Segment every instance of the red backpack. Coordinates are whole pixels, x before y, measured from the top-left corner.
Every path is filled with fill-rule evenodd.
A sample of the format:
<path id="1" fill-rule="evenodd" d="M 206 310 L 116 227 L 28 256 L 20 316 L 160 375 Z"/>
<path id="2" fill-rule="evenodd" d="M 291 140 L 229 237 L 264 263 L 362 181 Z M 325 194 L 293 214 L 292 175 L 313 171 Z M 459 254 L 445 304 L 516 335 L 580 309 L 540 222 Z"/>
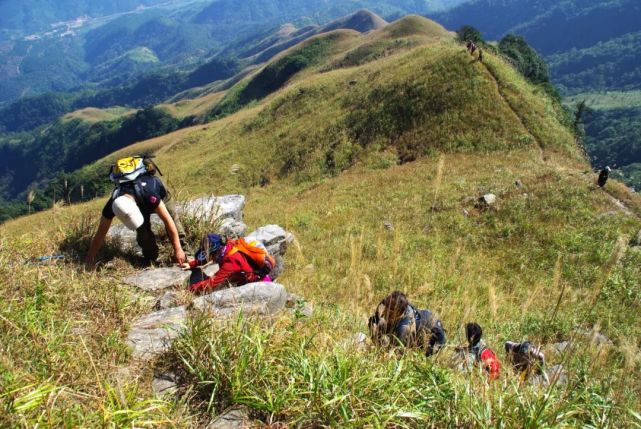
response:
<path id="1" fill-rule="evenodd" d="M 480 355 L 480 359 L 485 369 L 488 373 L 490 380 L 494 380 L 498 378 L 500 373 L 500 363 L 494 352 L 490 348 L 485 348 Z"/>

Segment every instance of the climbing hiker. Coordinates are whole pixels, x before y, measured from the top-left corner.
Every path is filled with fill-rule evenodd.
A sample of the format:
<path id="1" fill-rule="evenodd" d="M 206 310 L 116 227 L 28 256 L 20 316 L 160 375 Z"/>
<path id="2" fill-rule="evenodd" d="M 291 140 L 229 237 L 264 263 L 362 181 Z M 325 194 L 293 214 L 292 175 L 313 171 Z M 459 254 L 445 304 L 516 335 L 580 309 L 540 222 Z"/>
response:
<path id="1" fill-rule="evenodd" d="M 379 303 L 373 316 L 369 318 L 368 326 L 372 340 L 379 345 L 389 345 L 391 341 L 399 342 L 406 347 L 420 347 L 424 349 L 426 356 L 430 356 L 444 345 L 446 341 L 444 328 L 441 321 L 435 318 L 432 312 L 428 310 L 418 310 L 408 302 L 406 295 L 396 290 L 386 297 Z"/>
<path id="2" fill-rule="evenodd" d="M 607 165 L 605 168 L 600 171 L 598 178 L 597 183 L 599 187 L 604 187 L 609 177 L 609 173 L 611 172 L 611 168 Z"/>
<path id="3" fill-rule="evenodd" d="M 156 213 L 164 224 L 168 236 L 174 249 L 174 259 L 179 264 L 184 264 L 185 256 L 181 239 L 184 235 L 181 224 L 176 221 L 173 203 L 168 192 L 160 179 L 155 176 L 156 170 L 160 173 L 157 167 L 149 157 L 143 156 L 135 156 L 120 159 L 112 167 L 110 173 L 110 180 L 117 184 L 110 198 L 103 208 L 100 222 L 85 259 L 85 264 L 89 267 L 94 267 L 96 256 L 103 243 L 114 217 L 118 218 L 126 227 L 136 232 L 136 241 L 142 249 L 143 256 L 147 262 L 153 262 L 158 258 L 159 250 L 151 225 L 150 219 L 151 213 Z"/>
<path id="4" fill-rule="evenodd" d="M 520 343 L 508 341 L 505 344 L 505 351 L 510 362 L 516 372 L 522 374 L 523 379 L 527 379 L 530 375 L 539 375 L 542 373 L 545 363 L 545 358 L 539 347 L 537 347 L 528 341 Z"/>
<path id="5" fill-rule="evenodd" d="M 466 337 L 468 342 L 467 351 L 473 358 L 476 364 L 480 365 L 488 375 L 491 380 L 498 378 L 500 371 L 500 364 L 495 354 L 485 343 L 482 339 L 482 328 L 478 323 L 472 322 L 466 324 L 465 329 Z"/>
<path id="6" fill-rule="evenodd" d="M 479 62 L 482 62 L 483 60 L 483 49 L 481 48 L 479 48 L 478 58 Z"/>
<path id="7" fill-rule="evenodd" d="M 470 54 L 473 56 L 477 48 L 477 46 L 473 43 L 472 42 L 470 49 Z"/>
<path id="8" fill-rule="evenodd" d="M 218 288 L 224 284 L 240 286 L 249 283 L 263 281 L 271 281 L 270 273 L 276 262 L 259 241 L 247 241 L 243 238 L 232 240 L 218 234 L 206 234 L 201 242 L 201 248 L 197 251 L 195 259 L 184 265 L 184 269 L 192 269 L 192 276 L 190 282 L 190 291 L 199 293 Z M 214 262 L 219 265 L 219 269 L 212 278 L 202 274 L 193 275 L 198 272 L 200 267 L 210 262 Z"/>
<path id="9" fill-rule="evenodd" d="M 472 41 L 470 40 L 468 40 L 466 44 L 466 48 L 468 52 L 468 54 L 471 50 L 472 45 Z"/>

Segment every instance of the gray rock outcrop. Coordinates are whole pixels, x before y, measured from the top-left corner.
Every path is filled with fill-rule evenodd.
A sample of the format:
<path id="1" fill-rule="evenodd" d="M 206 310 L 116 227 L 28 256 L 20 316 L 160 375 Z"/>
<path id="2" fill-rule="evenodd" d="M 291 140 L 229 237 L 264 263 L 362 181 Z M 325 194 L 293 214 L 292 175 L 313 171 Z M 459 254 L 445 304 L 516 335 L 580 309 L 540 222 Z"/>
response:
<path id="1" fill-rule="evenodd" d="M 545 369 L 542 374 L 538 375 L 532 377 L 529 381 L 532 385 L 543 387 L 547 387 L 551 385 L 560 386 L 567 385 L 568 381 L 568 377 L 567 372 L 562 365 L 555 365 Z"/>
<path id="2" fill-rule="evenodd" d="M 284 308 L 287 300 L 287 293 L 284 287 L 278 283 L 266 282 L 258 282 L 214 292 L 195 299 L 192 303 L 190 309 L 208 312 L 214 317 L 224 317 L 232 314 L 236 314 L 241 311 L 248 313 L 263 315 L 268 315 L 276 313 Z"/>
<path id="3" fill-rule="evenodd" d="M 183 306 L 157 311 L 142 317 L 135 321 L 128 335 L 127 342 L 133 351 L 133 358 L 141 360 L 148 360 L 169 349 L 173 340 L 184 331 L 190 311 L 199 311 L 204 312 L 213 319 L 222 319 L 241 312 L 264 316 L 275 314 L 284 308 L 287 298 L 287 292 L 282 285 L 275 283 L 252 283 L 240 287 L 221 290 L 195 299 L 189 307 Z"/>
<path id="4" fill-rule="evenodd" d="M 561 354 L 563 353 L 571 347 L 571 343 L 567 341 L 562 341 L 557 343 L 553 344 L 554 349 L 557 354 Z"/>
<path id="5" fill-rule="evenodd" d="M 281 227 L 277 225 L 267 225 L 257 229 L 245 237 L 247 241 L 259 240 L 272 255 L 283 255 L 286 251 L 287 245 L 293 241 L 293 235 L 287 232 Z"/>
<path id="6" fill-rule="evenodd" d="M 172 292 L 167 292 L 157 300 L 154 306 L 154 310 L 158 311 L 176 307 L 178 302 L 178 297 L 176 293 Z"/>
<path id="7" fill-rule="evenodd" d="M 222 224 L 220 228 L 220 233 L 225 236 L 232 239 L 236 239 L 245 236 L 247 232 L 247 226 L 243 222 L 232 219 L 226 219 Z"/>
<path id="8" fill-rule="evenodd" d="M 249 417 L 247 409 L 244 407 L 235 407 L 227 410 L 222 414 L 213 419 L 204 429 L 248 429 L 254 427 Z"/>
<path id="9" fill-rule="evenodd" d="M 288 294 L 286 300 L 285 306 L 293 312 L 295 316 L 299 316 L 310 317 L 313 315 L 313 306 L 303 298 L 297 295 L 293 294 Z"/>
<path id="10" fill-rule="evenodd" d="M 363 351 L 367 349 L 367 345 L 369 337 L 364 332 L 358 332 L 349 337 L 349 338 L 342 343 L 347 348 L 353 349 L 357 351 Z"/>
<path id="11" fill-rule="evenodd" d="M 161 398 L 175 395 L 178 389 L 177 383 L 177 379 L 176 375 L 172 372 L 165 373 L 155 373 L 152 382 L 152 391 L 156 397 Z"/>
<path id="12" fill-rule="evenodd" d="M 136 231 L 131 230 L 121 223 L 116 224 L 111 226 L 107 234 L 108 238 L 115 241 L 123 252 L 132 251 L 142 257 L 142 253 L 136 241 Z M 152 230 L 157 234 L 165 227 L 159 217 L 155 214 L 151 214 L 150 221 L 152 225 Z"/>
<path id="13" fill-rule="evenodd" d="M 292 234 L 287 232 L 281 227 L 277 225 L 267 225 L 257 229 L 245 237 L 246 241 L 251 241 L 256 240 L 262 242 L 262 243 L 270 254 L 275 257 L 276 265 L 272 271 L 272 279 L 276 279 L 281 274 L 284 269 L 284 261 L 283 256 L 287 249 L 288 244 L 292 242 L 294 238 Z"/>
<path id="14" fill-rule="evenodd" d="M 497 199 L 496 195 L 489 193 L 488 193 L 479 198 L 477 204 L 480 208 L 487 208 L 495 205 Z"/>
<path id="15" fill-rule="evenodd" d="M 166 268 L 157 268 L 144 270 L 139 273 L 126 277 L 123 281 L 127 284 L 134 286 L 147 291 L 156 291 L 179 286 L 185 285 L 190 276 L 190 271 L 184 271 L 179 267 L 168 267 Z"/>
<path id="16" fill-rule="evenodd" d="M 148 360 L 161 353 L 166 351 L 170 348 L 172 341 L 184 331 L 187 317 L 187 311 L 185 305 L 173 308 L 159 311 L 144 316 L 138 319 L 133 325 L 127 337 L 127 344 L 133 349 L 133 356 L 135 359 Z"/>
<path id="17" fill-rule="evenodd" d="M 179 215 L 187 216 L 204 219 L 232 219 L 238 221 L 242 221 L 243 217 L 243 210 L 245 203 L 245 197 L 242 195 L 227 195 L 218 197 L 212 196 L 200 198 L 181 204 L 177 204 L 177 211 Z"/>

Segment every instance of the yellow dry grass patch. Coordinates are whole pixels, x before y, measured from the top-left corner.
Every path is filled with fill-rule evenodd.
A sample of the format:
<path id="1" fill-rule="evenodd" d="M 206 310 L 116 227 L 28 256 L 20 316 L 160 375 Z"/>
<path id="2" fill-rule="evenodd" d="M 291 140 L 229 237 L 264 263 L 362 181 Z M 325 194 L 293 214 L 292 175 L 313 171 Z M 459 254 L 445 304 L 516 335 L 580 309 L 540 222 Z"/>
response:
<path id="1" fill-rule="evenodd" d="M 186 99 L 174 103 L 162 104 L 158 106 L 165 109 L 173 116 L 179 118 L 183 118 L 191 115 L 198 116 L 203 114 L 212 108 L 221 100 L 225 93 L 223 92 L 216 92 L 193 99 Z"/>
<path id="2" fill-rule="evenodd" d="M 90 107 L 71 112 L 63 116 L 63 120 L 67 121 L 75 119 L 79 119 L 91 123 L 114 120 L 135 113 L 135 110 L 123 107 L 118 107 L 103 109 Z"/>

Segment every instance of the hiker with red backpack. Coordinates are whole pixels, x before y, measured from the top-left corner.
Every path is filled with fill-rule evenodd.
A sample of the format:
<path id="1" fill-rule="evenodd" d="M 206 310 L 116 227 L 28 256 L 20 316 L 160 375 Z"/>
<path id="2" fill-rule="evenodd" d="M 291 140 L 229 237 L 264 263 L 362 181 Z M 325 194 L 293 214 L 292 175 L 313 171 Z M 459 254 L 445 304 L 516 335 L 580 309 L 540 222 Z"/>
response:
<path id="1" fill-rule="evenodd" d="M 482 328 L 478 323 L 472 322 L 466 324 L 465 329 L 466 336 L 468 343 L 466 350 L 472 357 L 476 364 L 480 365 L 489 376 L 490 380 L 494 380 L 498 378 L 500 373 L 500 363 L 494 351 L 488 347 L 482 339 Z"/>
<path id="2" fill-rule="evenodd" d="M 155 262 L 158 257 L 159 250 L 154 233 L 151 227 L 150 215 L 156 213 L 164 224 L 169 238 L 174 249 L 174 259 L 180 265 L 186 260 L 181 239 L 184 235 L 182 227 L 176 218 L 170 196 L 161 180 L 155 176 L 156 172 L 162 175 L 150 156 L 139 155 L 131 157 L 121 158 L 111 166 L 109 177 L 116 185 L 111 197 L 103 208 L 100 222 L 85 259 L 85 265 L 89 268 L 94 268 L 96 256 L 104 241 L 115 216 L 129 229 L 136 232 L 136 240 L 142 250 L 143 257 L 147 263 Z"/>
<path id="3" fill-rule="evenodd" d="M 219 234 L 206 234 L 201 243 L 201 247 L 196 254 L 196 258 L 188 263 L 185 268 L 192 269 L 192 279 L 190 283 L 190 291 L 200 293 L 215 289 L 226 284 L 238 286 L 250 283 L 264 281 L 271 281 L 269 274 L 275 265 L 275 261 L 260 242 L 256 241 L 247 242 L 243 237 L 235 240 L 227 239 Z M 212 278 L 202 274 L 194 275 L 200 266 L 206 265 L 209 261 L 219 264 L 219 269 Z"/>

